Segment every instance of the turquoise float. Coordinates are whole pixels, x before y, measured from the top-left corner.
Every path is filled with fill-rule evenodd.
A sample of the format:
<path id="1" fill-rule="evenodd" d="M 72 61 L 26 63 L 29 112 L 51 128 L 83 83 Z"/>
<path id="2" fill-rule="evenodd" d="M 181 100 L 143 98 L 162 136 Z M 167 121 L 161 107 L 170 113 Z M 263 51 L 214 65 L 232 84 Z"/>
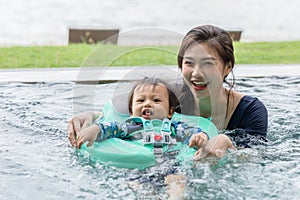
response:
<path id="1" fill-rule="evenodd" d="M 196 150 L 194 148 L 190 148 L 185 144 L 180 141 L 175 141 L 175 139 L 170 136 L 170 125 L 167 121 L 155 120 L 145 120 L 141 118 L 131 117 L 127 114 L 120 113 L 116 110 L 111 101 L 104 106 L 103 113 L 104 117 L 102 119 L 103 122 L 110 122 L 114 121 L 123 122 L 126 120 L 140 121 L 143 125 L 143 129 L 138 133 L 142 136 L 133 140 L 127 140 L 116 138 L 111 138 L 100 142 L 96 142 L 91 146 L 87 148 L 86 143 L 82 145 L 81 150 L 89 153 L 93 159 L 105 165 L 123 168 L 133 168 L 144 169 L 156 165 L 159 157 L 161 157 L 167 153 L 175 154 L 176 159 L 180 161 L 192 158 Z M 206 118 L 186 115 L 175 113 L 171 120 L 182 121 L 191 126 L 198 126 L 209 135 L 209 138 L 215 137 L 218 133 L 218 130 L 212 122 Z M 134 135 L 138 135 L 135 132 Z"/>

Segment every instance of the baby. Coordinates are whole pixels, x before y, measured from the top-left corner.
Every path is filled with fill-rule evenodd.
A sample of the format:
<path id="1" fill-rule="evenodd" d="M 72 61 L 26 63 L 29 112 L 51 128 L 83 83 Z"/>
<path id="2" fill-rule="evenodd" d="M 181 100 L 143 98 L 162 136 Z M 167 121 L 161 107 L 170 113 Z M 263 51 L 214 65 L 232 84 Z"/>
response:
<path id="1" fill-rule="evenodd" d="M 146 77 L 134 86 L 129 94 L 129 102 L 128 107 L 131 117 L 140 117 L 149 120 L 157 119 L 162 120 L 166 118 L 171 119 L 176 109 L 179 105 L 178 99 L 171 89 L 169 85 L 160 79 L 156 78 L 150 78 Z M 125 139 L 128 138 L 128 133 L 123 130 L 128 130 L 128 128 L 123 128 L 130 125 L 116 122 L 106 122 L 96 121 L 94 124 L 80 131 L 77 136 L 77 147 L 80 148 L 83 143 L 88 142 L 87 146 L 91 145 L 96 141 L 101 141 L 105 139 L 116 137 Z M 180 134 L 189 145 L 191 147 L 201 148 L 209 139 L 207 133 L 203 132 L 200 127 L 192 127 L 183 122 L 173 121 L 170 123 L 172 123 L 173 136 L 178 138 L 180 129 Z M 182 135 L 182 129 L 184 129 L 183 133 Z"/>

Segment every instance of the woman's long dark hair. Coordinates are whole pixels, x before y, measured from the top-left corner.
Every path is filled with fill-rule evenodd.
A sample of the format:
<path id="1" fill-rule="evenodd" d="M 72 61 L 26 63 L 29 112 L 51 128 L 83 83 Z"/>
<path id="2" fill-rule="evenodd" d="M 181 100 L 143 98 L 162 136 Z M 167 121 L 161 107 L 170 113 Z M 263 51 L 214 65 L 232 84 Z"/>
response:
<path id="1" fill-rule="evenodd" d="M 179 50 L 177 61 L 178 63 L 178 67 L 182 70 L 183 57 L 188 48 L 196 44 L 203 43 L 208 44 L 211 48 L 215 50 L 218 56 L 222 59 L 224 66 L 230 66 L 233 68 L 235 63 L 233 43 L 231 38 L 228 32 L 221 28 L 211 25 L 203 25 L 194 28 L 187 33 L 182 42 L 181 46 Z M 195 106 L 195 102 L 194 97 L 188 86 L 183 82 L 181 97 L 180 95 L 181 113 L 184 114 L 194 114 Z M 223 81 L 229 85 L 231 90 L 234 85 L 234 74 L 232 83 L 228 83 L 225 76 Z"/>

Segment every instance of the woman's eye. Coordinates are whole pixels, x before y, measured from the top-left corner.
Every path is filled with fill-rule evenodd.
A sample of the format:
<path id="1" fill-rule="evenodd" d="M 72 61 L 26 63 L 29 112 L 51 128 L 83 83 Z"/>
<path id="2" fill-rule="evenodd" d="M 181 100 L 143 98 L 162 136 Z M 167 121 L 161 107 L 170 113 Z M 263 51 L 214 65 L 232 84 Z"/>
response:
<path id="1" fill-rule="evenodd" d="M 184 64 L 190 66 L 194 65 L 193 64 L 192 62 L 188 61 L 184 61 Z"/>
<path id="2" fill-rule="evenodd" d="M 210 61 L 206 61 L 201 64 L 205 66 L 214 65 L 214 62 Z"/>

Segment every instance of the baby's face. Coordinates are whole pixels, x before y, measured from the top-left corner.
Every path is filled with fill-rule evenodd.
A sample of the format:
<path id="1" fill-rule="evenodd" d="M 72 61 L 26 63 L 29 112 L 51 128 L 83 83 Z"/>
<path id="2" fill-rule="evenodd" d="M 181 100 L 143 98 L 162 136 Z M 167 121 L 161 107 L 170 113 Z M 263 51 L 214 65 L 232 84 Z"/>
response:
<path id="1" fill-rule="evenodd" d="M 146 119 L 163 119 L 168 117 L 169 119 L 171 116 L 171 111 L 169 107 L 169 100 L 167 88 L 163 85 L 162 84 L 158 84 L 154 89 L 154 85 L 148 85 L 140 87 L 136 87 L 138 88 L 134 91 L 132 106 L 132 116 L 136 116 L 145 118 Z"/>

